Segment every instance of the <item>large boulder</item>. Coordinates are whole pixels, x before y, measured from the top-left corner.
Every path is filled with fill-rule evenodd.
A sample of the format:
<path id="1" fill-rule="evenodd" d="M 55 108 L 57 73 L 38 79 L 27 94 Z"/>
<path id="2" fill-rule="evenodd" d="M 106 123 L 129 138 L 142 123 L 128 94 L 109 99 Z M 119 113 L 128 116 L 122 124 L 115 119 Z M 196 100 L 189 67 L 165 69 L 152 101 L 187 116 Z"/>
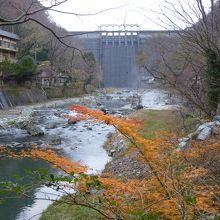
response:
<path id="1" fill-rule="evenodd" d="M 14 150 L 20 150 L 24 148 L 25 147 L 24 144 L 16 142 L 12 142 L 12 143 L 6 145 L 5 147 L 10 148 Z"/>
<path id="2" fill-rule="evenodd" d="M 197 140 L 202 140 L 202 141 L 207 139 L 210 138 L 212 131 L 212 127 L 211 127 L 205 126 L 207 127 L 204 127 L 198 135 L 197 138 Z"/>
<path id="3" fill-rule="evenodd" d="M 38 126 L 33 124 L 28 124 L 29 125 L 25 126 L 24 130 L 25 129 L 28 133 L 29 134 L 32 136 L 39 136 L 44 135 L 44 133 L 42 129 Z"/>
<path id="4" fill-rule="evenodd" d="M 219 136 L 220 136 L 220 116 L 218 115 L 216 115 L 213 119 L 213 121 L 211 122 L 207 122 L 199 126 L 195 132 L 191 133 L 185 138 L 179 139 L 179 144 L 177 145 L 181 148 L 179 149 L 184 149 L 188 146 L 188 142 L 191 140 L 194 140 L 203 141 L 208 139 L 211 138 L 212 135 Z"/>
<path id="5" fill-rule="evenodd" d="M 215 115 L 217 116 L 214 116 L 213 120 L 216 122 L 220 122 L 220 115 Z"/>
<path id="6" fill-rule="evenodd" d="M 31 121 L 25 120 L 24 121 L 20 121 L 16 123 L 16 127 L 20 128 L 21 129 L 25 129 L 26 126 L 31 123 Z"/>
<path id="7" fill-rule="evenodd" d="M 112 146 L 112 149 L 110 150 L 108 155 L 112 157 L 113 157 L 118 153 L 124 150 L 126 146 L 125 147 L 125 143 L 123 139 L 120 140 L 115 142 L 114 142 Z"/>
<path id="8" fill-rule="evenodd" d="M 15 125 L 18 127 L 27 131 L 27 133 L 31 135 L 32 136 L 39 136 L 44 135 L 44 133 L 42 129 L 38 126 L 34 124 L 32 123 L 34 122 L 28 121 L 21 121 L 23 122 L 19 122 Z"/>
<path id="9" fill-rule="evenodd" d="M 180 149 L 184 149 L 187 145 L 187 142 L 185 141 L 181 141 L 178 145 L 178 146 Z"/>
<path id="10" fill-rule="evenodd" d="M 214 121 L 210 122 L 208 122 L 201 125 L 200 125 L 196 131 L 196 132 L 198 135 L 196 139 L 199 140 L 205 140 L 211 137 L 213 127 L 215 126 L 216 122 Z"/>
<path id="11" fill-rule="evenodd" d="M 61 137 L 58 135 L 52 135 L 48 137 L 47 142 L 49 145 L 60 145 L 61 143 Z"/>
<path id="12" fill-rule="evenodd" d="M 208 122 L 203 124 L 198 127 L 197 131 L 201 132 L 203 129 L 208 127 L 211 128 L 215 125 L 215 124 L 214 120 L 213 122 Z"/>
<path id="13" fill-rule="evenodd" d="M 49 122 L 46 126 L 45 128 L 48 129 L 53 129 L 57 128 L 57 123 L 55 122 Z"/>

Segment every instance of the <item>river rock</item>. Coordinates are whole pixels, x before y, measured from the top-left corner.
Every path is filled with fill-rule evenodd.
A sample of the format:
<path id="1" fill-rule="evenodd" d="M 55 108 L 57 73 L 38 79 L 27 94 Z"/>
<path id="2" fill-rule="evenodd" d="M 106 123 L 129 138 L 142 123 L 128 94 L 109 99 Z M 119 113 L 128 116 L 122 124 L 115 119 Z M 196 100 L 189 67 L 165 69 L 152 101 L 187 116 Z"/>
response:
<path id="1" fill-rule="evenodd" d="M 18 122 L 17 122 L 15 126 L 19 128 L 23 129 L 31 122 L 29 121 L 20 121 Z"/>
<path id="2" fill-rule="evenodd" d="M 68 125 L 73 125 L 77 123 L 79 121 L 72 119 L 68 119 Z"/>
<path id="3" fill-rule="evenodd" d="M 216 121 L 220 122 L 220 115 L 215 115 L 217 116 L 214 116 L 213 120 Z"/>
<path id="4" fill-rule="evenodd" d="M 98 106 L 102 106 L 102 103 L 98 102 L 95 104 Z"/>
<path id="5" fill-rule="evenodd" d="M 117 91 L 116 94 L 121 95 L 123 93 L 121 91 Z"/>
<path id="6" fill-rule="evenodd" d="M 109 132 L 106 136 L 107 138 L 111 138 L 112 137 L 114 133 L 113 132 Z"/>
<path id="7" fill-rule="evenodd" d="M 210 138 L 212 132 L 212 128 L 207 126 L 205 126 L 201 131 L 197 137 L 197 140 L 205 140 L 209 138 Z"/>
<path id="8" fill-rule="evenodd" d="M 108 95 L 107 93 L 106 98 L 108 100 L 109 100 L 113 98 L 112 95 Z"/>
<path id="9" fill-rule="evenodd" d="M 116 153 L 116 149 L 112 149 L 112 151 L 111 149 L 108 155 L 108 156 L 113 157 L 114 157 L 115 153 Z"/>
<path id="10" fill-rule="evenodd" d="M 44 133 L 42 129 L 38 126 L 33 124 L 29 124 L 27 125 L 22 129 L 25 129 L 28 133 L 29 134 L 32 136 L 39 136 L 44 135 Z"/>
<path id="11" fill-rule="evenodd" d="M 185 148 L 187 146 L 187 142 L 185 141 L 183 141 L 178 144 L 178 145 L 180 149 Z"/>
<path id="12" fill-rule="evenodd" d="M 212 128 L 215 124 L 215 122 L 209 122 L 205 123 L 199 126 L 197 130 L 198 131 L 200 132 L 201 131 L 205 128 L 207 127 Z"/>
<path id="13" fill-rule="evenodd" d="M 47 142 L 49 145 L 60 145 L 61 143 L 61 137 L 58 135 L 52 135 L 48 137 Z"/>
<path id="14" fill-rule="evenodd" d="M 53 129 L 57 128 L 57 123 L 55 122 L 49 122 L 46 126 L 45 128 L 48 129 Z"/>
<path id="15" fill-rule="evenodd" d="M 124 93 L 130 93 L 132 91 L 130 90 L 126 89 L 121 91 Z"/>
<path id="16" fill-rule="evenodd" d="M 13 142 L 11 143 L 6 145 L 7 148 L 10 148 L 14 150 L 19 150 L 25 147 L 24 146 L 22 143 L 14 142 Z"/>
<path id="17" fill-rule="evenodd" d="M 13 147 L 18 148 L 23 148 L 24 147 L 22 143 L 14 142 L 12 143 Z"/>
<path id="18" fill-rule="evenodd" d="M 121 97 L 120 99 L 124 102 L 128 101 L 128 98 L 126 97 Z"/>
<path id="19" fill-rule="evenodd" d="M 105 114 L 107 114 L 108 113 L 106 109 L 104 108 L 99 109 Z"/>
<path id="20" fill-rule="evenodd" d="M 53 114 L 55 115 L 53 116 L 60 117 L 61 117 L 62 113 L 61 112 L 57 112 Z"/>
<path id="21" fill-rule="evenodd" d="M 125 148 L 125 144 L 123 139 L 120 139 L 122 140 L 113 143 L 112 148 L 109 152 L 109 154 L 107 154 L 111 157 L 114 157 L 117 153 L 123 151 Z"/>
<path id="22" fill-rule="evenodd" d="M 125 144 L 123 140 L 120 140 L 120 141 L 116 143 L 115 149 L 119 152 L 123 150 L 125 148 Z"/>
<path id="23" fill-rule="evenodd" d="M 200 132 L 198 131 L 196 131 L 187 135 L 187 138 L 189 138 L 189 140 L 196 140 L 197 137 Z"/>
<path id="24" fill-rule="evenodd" d="M 191 139 L 188 137 L 184 137 L 186 138 L 182 138 L 177 141 L 181 142 L 187 142 Z"/>
<path id="25" fill-rule="evenodd" d="M 35 142 L 24 142 L 23 145 L 25 147 L 40 146 L 43 144 L 43 141 L 39 140 Z"/>

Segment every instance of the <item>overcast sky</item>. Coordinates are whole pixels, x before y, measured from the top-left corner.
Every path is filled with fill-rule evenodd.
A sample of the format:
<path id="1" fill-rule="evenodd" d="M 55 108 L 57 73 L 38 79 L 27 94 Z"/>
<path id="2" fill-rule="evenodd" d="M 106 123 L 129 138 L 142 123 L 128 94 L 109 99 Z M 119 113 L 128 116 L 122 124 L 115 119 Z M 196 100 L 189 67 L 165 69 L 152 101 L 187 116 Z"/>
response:
<path id="1" fill-rule="evenodd" d="M 58 24 L 70 31 L 79 31 L 86 30 L 90 31 L 99 29 L 97 27 L 102 24 L 139 24 L 143 30 L 154 30 L 163 29 L 160 25 L 154 24 L 159 22 L 157 18 L 158 14 L 151 12 L 154 11 L 161 12 L 161 10 L 165 10 L 165 0 L 68 0 L 67 2 L 56 8 L 56 9 L 69 12 L 82 13 L 80 14 L 95 13 L 106 9 L 117 8 L 107 11 L 103 12 L 97 15 L 89 16 L 81 16 L 67 15 L 54 12 L 49 12 L 54 21 Z M 180 1 L 182 3 L 185 1 L 183 0 L 170 0 L 171 2 L 176 4 Z M 186 6 L 195 1 L 196 0 L 185 0 L 186 3 Z M 206 7 L 208 8 L 209 4 L 207 3 L 211 0 L 203 0 Z"/>

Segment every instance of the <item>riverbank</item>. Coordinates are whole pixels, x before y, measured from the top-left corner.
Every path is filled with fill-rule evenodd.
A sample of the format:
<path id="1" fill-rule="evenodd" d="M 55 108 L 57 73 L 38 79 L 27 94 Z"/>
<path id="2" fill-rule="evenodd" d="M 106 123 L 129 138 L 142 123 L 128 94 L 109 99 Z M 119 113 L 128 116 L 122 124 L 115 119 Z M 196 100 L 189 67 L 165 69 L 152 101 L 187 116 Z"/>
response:
<path id="1" fill-rule="evenodd" d="M 150 177 L 149 169 L 148 165 L 140 160 L 140 155 L 138 151 L 131 146 L 129 142 L 124 139 L 120 134 L 116 132 L 108 137 L 108 140 L 105 142 L 104 147 L 107 151 L 109 155 L 113 156 L 111 161 L 106 164 L 105 168 L 102 173 L 103 176 L 109 175 L 114 178 L 123 180 L 124 181 L 128 181 L 132 179 L 142 179 Z M 181 116 L 178 111 L 174 110 L 154 110 L 145 109 L 136 111 L 129 116 L 143 122 L 143 127 L 139 131 L 146 139 L 150 139 L 154 138 L 154 132 L 176 132 L 182 135 L 185 134 L 194 127 L 197 121 L 190 117 L 185 121 L 185 125 L 183 127 Z M 40 219 L 45 220 L 59 219 L 58 217 L 62 216 L 62 219 L 79 219 L 77 220 L 85 219 L 89 219 L 90 214 L 94 214 L 87 209 L 81 208 L 75 208 L 75 206 L 61 205 L 56 203 L 52 205 L 45 211 Z M 98 213 L 95 213 L 95 216 L 93 219 L 102 219 Z M 75 211 L 77 217 L 72 217 Z"/>
<path id="2" fill-rule="evenodd" d="M 113 155 L 113 159 L 107 164 L 101 176 L 104 178 L 112 178 L 123 183 L 128 183 L 133 180 L 147 180 L 152 174 L 145 163 L 141 160 L 141 156 L 137 150 L 130 143 L 125 141 L 122 136 L 116 133 L 110 136 L 108 140 L 105 144 L 105 148 L 109 154 Z M 177 152 L 179 140 L 178 138 L 188 134 L 190 132 L 194 131 L 200 122 L 189 115 L 183 121 L 182 114 L 175 110 L 146 110 L 146 109 L 133 112 L 130 117 L 141 121 L 143 126 L 137 131 L 148 140 L 152 140 L 166 133 L 163 132 L 175 133 L 177 136 L 169 136 L 173 146 L 177 146 L 174 149 L 174 153 Z M 187 160 L 188 165 L 195 163 L 202 168 L 209 169 L 209 175 L 215 174 L 216 178 L 219 174 L 218 168 L 220 163 L 219 158 L 219 151 L 216 151 L 215 147 L 218 148 L 220 139 L 220 129 L 219 131 L 220 119 L 218 115 L 212 120 L 214 121 L 200 125 L 204 128 L 208 126 L 212 126 L 212 135 L 209 140 L 202 142 L 198 140 L 196 142 L 192 143 L 195 148 L 191 148 L 193 152 L 197 153 L 194 158 L 193 154 L 190 154 L 191 150 L 190 151 Z M 46 210 L 40 220 L 47 220 L 58 219 L 57 216 L 61 216 L 64 220 L 69 219 L 88 219 L 90 213 L 88 209 L 81 208 L 77 209 L 73 206 L 59 205 L 59 203 L 55 203 Z M 211 211 L 203 215 L 213 220 L 216 219 L 217 214 Z M 100 215 L 96 213 L 94 219 L 101 219 Z M 203 150 L 207 156 L 204 159 L 204 154 L 199 155 Z M 196 176 L 196 181 L 194 184 L 200 185 Z M 174 167 L 178 166 L 178 161 L 175 161 Z M 128 219 L 140 219 L 139 218 L 132 217 Z M 161 219 L 159 216 L 152 219 Z M 190 183 L 193 179 L 190 176 Z M 187 156 L 187 151 L 183 154 Z M 218 127 L 218 135 L 216 132 Z M 76 218 L 75 218 L 74 213 L 76 213 Z M 170 145 L 171 151 L 173 149 Z M 199 151 L 196 151 L 197 147 Z M 204 164 L 208 161 L 208 164 Z"/>
<path id="3" fill-rule="evenodd" d="M 134 110 L 130 107 L 132 98 L 136 93 L 136 91 L 109 91 L 98 91 L 97 94 L 76 98 L 57 100 L 32 105 L 20 106 L 6 110 L 2 110 L 0 119 L 2 127 L 0 127 L 0 145 L 13 150 L 18 150 L 27 149 L 32 146 L 38 146 L 44 149 L 48 147 L 54 149 L 61 155 L 66 156 L 71 160 L 76 161 L 80 161 L 84 164 L 90 167 L 90 173 L 100 173 L 102 169 L 103 171 L 105 164 L 111 159 L 102 147 L 109 133 L 115 131 L 111 126 L 107 126 L 101 123 L 93 123 L 89 121 L 74 123 L 68 123 L 68 119 L 63 116 L 69 114 L 74 115 L 75 113 L 68 110 L 68 105 L 77 104 L 97 109 L 104 109 L 111 114 L 124 114 Z M 36 199 L 43 194 L 40 192 L 43 190 L 47 196 L 48 190 L 39 186 L 35 186 L 30 200 L 12 200 L 0 206 L 0 210 L 2 217 L 6 220 L 18 219 L 22 220 L 31 218 L 36 220 L 40 216 L 36 215 L 48 207 L 48 202 Z M 17 173 L 21 173 L 27 166 L 29 170 L 34 170 L 40 162 L 36 160 L 32 161 L 18 160 L 9 159 L 7 160 L 3 159 L 0 161 L 1 173 L 6 175 L 1 175 L 0 181 L 10 180 L 13 175 Z M 32 126 L 40 130 L 39 136 L 35 136 L 30 129 Z M 35 214 L 36 217 L 32 218 Z"/>
<path id="4" fill-rule="evenodd" d="M 13 109 L 10 109 L 14 115 L 11 116 L 9 111 L 5 111 L 6 117 L 2 118 L 4 128 L 1 128 L 0 131 L 3 135 L 1 144 L 15 148 L 18 146 L 22 148 L 31 145 L 28 143 L 33 143 L 40 144 L 40 146 L 44 147 L 50 137 L 58 136 L 62 144 L 54 145 L 53 148 L 63 155 L 65 155 L 74 161 L 79 160 L 93 169 L 93 172 L 99 172 L 104 169 L 104 165 L 110 160 L 109 156 L 102 148 L 107 137 L 115 131 L 103 124 L 93 124 L 89 121 L 75 124 L 68 124 L 68 120 L 63 116 L 70 113 L 67 107 L 73 104 L 80 104 L 95 109 L 102 109 L 109 114 L 113 114 L 120 117 L 131 113 L 137 108 L 137 104 L 139 104 L 139 96 L 147 105 L 142 107 L 151 109 L 155 106 L 160 109 L 176 109 L 176 105 L 169 104 L 168 95 L 163 91 L 154 90 L 142 91 L 125 90 L 105 91 L 98 91 L 98 93 L 92 96 L 88 96 L 77 98 L 73 98 L 61 100 L 57 100 L 28 106 L 20 106 Z M 40 127 L 44 134 L 43 136 L 33 137 L 24 130 L 15 126 L 23 120 Z M 24 208 L 23 213 L 18 219 L 25 219 L 27 215 L 30 217 L 35 214 L 39 203 L 34 199 L 34 205 L 28 208 Z M 8 164 L 3 163 L 3 167 L 7 170 Z M 16 169 L 20 166 L 14 166 L 12 170 Z M 40 205 L 42 209 L 47 207 L 43 207 L 43 202 Z M 145 93 L 144 100 L 141 96 Z M 54 126 L 50 126 L 52 122 Z M 151 100 L 147 101 L 148 97 Z"/>
<path id="5" fill-rule="evenodd" d="M 156 138 L 156 135 L 166 132 L 175 134 L 180 137 L 181 137 L 192 131 L 199 122 L 199 121 L 191 116 L 187 116 L 184 120 L 179 110 L 174 110 L 171 108 L 170 110 L 162 109 L 163 110 L 146 109 L 140 110 L 135 112 L 130 115 L 130 118 L 134 119 L 141 122 L 141 127 L 138 132 L 146 139 L 150 140 Z M 113 160 L 106 164 L 103 174 L 107 173 L 111 173 L 114 178 L 118 178 L 123 180 L 132 179 L 141 179 L 149 177 L 149 168 L 146 163 L 140 160 L 140 154 L 137 149 L 133 148 L 132 147 L 129 142 L 118 133 L 117 133 L 109 138 L 105 145 L 105 147 L 110 155 L 113 155 Z M 121 142 L 124 143 L 124 147 L 117 149 L 116 145 Z M 178 139 L 174 140 L 174 141 L 178 142 Z"/>
<path id="6" fill-rule="evenodd" d="M 95 99 L 95 95 L 85 95 L 85 96 L 69 98 L 46 100 L 46 101 L 33 104 L 16 106 L 15 107 L 11 107 L 7 109 L 0 109 L 0 125 L 1 127 L 5 127 L 13 125 L 13 121 L 18 121 L 16 122 L 27 120 L 31 117 L 31 115 L 35 109 L 46 108 L 58 108 L 65 107 L 72 104 L 87 104 L 95 105 L 96 100 Z"/>
<path id="7" fill-rule="evenodd" d="M 61 99 L 45 100 L 42 102 L 31 104 L 12 107 L 5 109 L 0 109 L 0 127 L 7 127 L 13 125 L 13 121 L 18 121 L 28 120 L 32 113 L 34 109 L 49 108 L 66 107 L 73 104 L 77 104 L 84 105 L 91 108 L 102 108 L 104 107 L 109 108 L 114 111 L 109 113 L 113 113 L 117 112 L 117 108 L 118 106 L 122 108 L 121 111 L 129 113 L 139 105 L 137 97 L 141 98 L 140 99 L 140 103 L 144 108 L 151 109 L 178 109 L 180 103 L 178 102 L 176 97 L 169 97 L 169 93 L 165 91 L 156 88 L 144 90 L 113 89 L 108 89 L 98 90 L 89 95 L 82 95 L 81 97 L 63 98 Z M 136 102 L 132 107 L 132 101 Z"/>
<path id="8" fill-rule="evenodd" d="M 63 116 L 67 114 L 75 115 L 67 109 L 69 105 L 76 104 L 91 106 L 96 107 L 96 101 L 94 96 L 85 96 L 87 97 L 73 98 L 60 100 L 56 100 L 48 102 L 25 106 L 21 106 L 5 111 L 1 119 L 3 127 L 0 128 L 0 145 L 4 146 L 13 150 L 17 150 L 28 149 L 29 147 L 38 145 L 44 149 L 49 147 L 57 151 L 60 155 L 64 155 L 73 161 L 80 161 L 89 167 L 91 173 L 96 173 L 103 169 L 108 160 L 110 159 L 107 154 L 102 148 L 102 146 L 106 140 L 106 136 L 112 129 L 100 123 L 93 124 L 90 121 L 80 122 L 76 124 L 72 123 L 68 123 L 68 119 Z M 36 185 L 33 188 L 30 199 L 23 198 L 10 200 L 0 206 L 0 211 L 1 215 L 4 220 L 10 220 L 14 219 L 19 220 L 25 220 L 30 218 L 34 219 L 38 219 L 38 214 L 44 210 L 51 202 L 39 200 L 38 197 L 49 196 L 51 192 L 49 188 Z M 49 169 L 46 165 L 37 160 L 27 161 L 24 159 L 21 160 L 5 159 L 4 158 L 0 161 L 1 173 L 0 181 L 11 180 L 11 177 L 17 174 L 25 175 L 23 170 L 28 169 L 34 172 L 36 167 L 40 166 L 42 168 Z M 37 127 L 43 132 L 37 136 L 33 136 L 27 132 L 27 128 L 20 125 L 27 123 L 28 127 L 32 126 Z M 55 189 L 52 193 L 56 194 L 58 193 Z"/>

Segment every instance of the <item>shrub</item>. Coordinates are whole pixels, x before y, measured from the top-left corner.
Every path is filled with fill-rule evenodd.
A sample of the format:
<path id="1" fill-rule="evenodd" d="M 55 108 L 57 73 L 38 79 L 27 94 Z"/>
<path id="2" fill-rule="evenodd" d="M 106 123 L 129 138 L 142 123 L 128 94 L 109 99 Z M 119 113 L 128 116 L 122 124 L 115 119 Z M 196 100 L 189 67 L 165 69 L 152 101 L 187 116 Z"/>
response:
<path id="1" fill-rule="evenodd" d="M 35 61 L 34 60 L 31 56 L 27 55 L 27 56 L 22 57 L 16 64 L 15 70 L 16 74 L 21 75 L 25 75 L 31 73 L 33 73 L 35 71 L 36 67 Z"/>
<path id="2" fill-rule="evenodd" d="M 16 64 L 12 62 L 11 61 L 6 59 L 7 60 L 5 60 L 1 62 L 0 63 L 0 73 L 1 71 L 3 75 L 8 74 L 14 73 L 15 71 L 15 66 Z"/>

